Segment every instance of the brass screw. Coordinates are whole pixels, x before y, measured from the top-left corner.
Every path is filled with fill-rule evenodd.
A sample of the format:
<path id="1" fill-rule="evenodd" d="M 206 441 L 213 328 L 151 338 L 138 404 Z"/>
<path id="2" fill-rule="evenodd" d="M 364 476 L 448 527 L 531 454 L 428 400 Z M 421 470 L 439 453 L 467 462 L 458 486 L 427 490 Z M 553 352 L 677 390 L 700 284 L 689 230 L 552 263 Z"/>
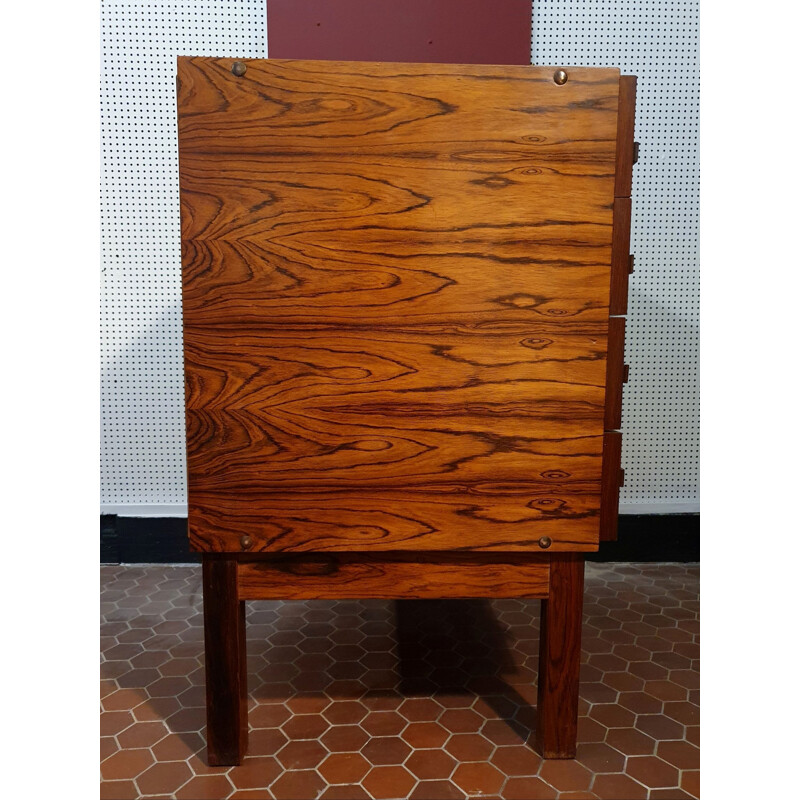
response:
<path id="1" fill-rule="evenodd" d="M 564 85 L 568 80 L 568 75 L 566 71 L 562 69 L 558 69 L 555 73 L 553 77 L 554 82 L 558 85 Z"/>
<path id="2" fill-rule="evenodd" d="M 252 544 L 252 540 L 250 536 L 246 535 L 242 535 L 240 541 L 242 549 L 246 549 L 250 548 Z"/>
<path id="3" fill-rule="evenodd" d="M 551 546 L 552 542 L 551 538 L 546 536 L 542 536 L 538 541 L 539 546 L 543 549 L 547 549 Z"/>
<path id="4" fill-rule="evenodd" d="M 240 77 L 244 75 L 247 68 L 245 63 L 240 61 L 235 61 L 232 66 L 232 72 L 235 76 Z"/>

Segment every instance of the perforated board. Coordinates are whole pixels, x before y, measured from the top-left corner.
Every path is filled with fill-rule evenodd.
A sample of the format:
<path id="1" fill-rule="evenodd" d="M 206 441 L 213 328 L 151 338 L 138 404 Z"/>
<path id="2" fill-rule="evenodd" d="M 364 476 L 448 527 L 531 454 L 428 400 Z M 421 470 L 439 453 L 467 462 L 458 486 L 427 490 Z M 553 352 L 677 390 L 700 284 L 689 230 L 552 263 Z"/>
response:
<path id="1" fill-rule="evenodd" d="M 627 481 L 621 493 L 621 511 L 686 511 L 698 509 L 699 375 L 699 0 L 537 0 L 533 3 L 532 64 L 618 66 L 624 74 L 638 75 L 635 139 L 641 143 L 640 161 L 634 168 L 631 252 L 635 254 L 635 273 L 631 276 L 626 341 L 626 361 L 630 366 L 630 381 L 624 390 L 622 463 Z"/>
<path id="2" fill-rule="evenodd" d="M 175 58 L 178 54 L 259 57 L 268 55 L 265 0 L 167 1 L 102 3 L 102 160 L 101 213 L 102 257 L 101 510 L 112 513 L 169 515 L 186 513 L 177 152 L 175 113 Z M 633 251 L 638 259 L 632 282 L 627 347 L 632 379 L 625 391 L 623 464 L 627 483 L 622 495 L 623 511 L 691 510 L 697 499 L 698 352 L 697 203 L 698 168 L 697 1 L 550 2 L 533 3 L 532 59 L 534 63 L 621 67 L 624 72 L 638 75 L 637 139 L 642 142 L 642 156 L 634 177 Z"/>

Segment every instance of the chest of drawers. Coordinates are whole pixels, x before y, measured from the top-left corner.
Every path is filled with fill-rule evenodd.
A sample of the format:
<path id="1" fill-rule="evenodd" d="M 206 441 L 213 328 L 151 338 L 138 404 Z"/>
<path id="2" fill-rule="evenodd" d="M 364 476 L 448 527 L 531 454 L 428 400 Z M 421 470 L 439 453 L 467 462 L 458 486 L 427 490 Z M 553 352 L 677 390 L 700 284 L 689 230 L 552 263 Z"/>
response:
<path id="1" fill-rule="evenodd" d="M 612 69 L 183 58 L 177 63 L 189 520 L 190 544 L 203 553 L 209 760 L 214 764 L 238 764 L 247 746 L 244 600 L 323 598 L 530 597 L 543 599 L 537 743 L 545 757 L 574 756 L 584 555 L 615 534 L 620 478 L 620 426 L 628 272 L 635 79 Z"/>

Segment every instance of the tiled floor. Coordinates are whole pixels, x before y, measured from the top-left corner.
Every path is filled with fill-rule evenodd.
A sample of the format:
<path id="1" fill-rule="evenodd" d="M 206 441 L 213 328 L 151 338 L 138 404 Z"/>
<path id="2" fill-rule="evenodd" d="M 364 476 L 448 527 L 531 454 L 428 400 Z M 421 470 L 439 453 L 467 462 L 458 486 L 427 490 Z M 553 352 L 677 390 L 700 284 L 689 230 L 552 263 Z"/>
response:
<path id="1" fill-rule="evenodd" d="M 504 798 L 524 800 L 539 798 L 683 798 L 699 796 L 698 566 L 694 565 L 587 564 L 578 758 L 574 761 L 542 761 L 526 744 L 535 720 L 539 601 L 416 601 L 264 602 L 248 604 L 250 756 L 237 768 L 209 768 L 205 762 L 201 576 L 198 566 L 102 567 L 102 798 L 345 798 Z"/>

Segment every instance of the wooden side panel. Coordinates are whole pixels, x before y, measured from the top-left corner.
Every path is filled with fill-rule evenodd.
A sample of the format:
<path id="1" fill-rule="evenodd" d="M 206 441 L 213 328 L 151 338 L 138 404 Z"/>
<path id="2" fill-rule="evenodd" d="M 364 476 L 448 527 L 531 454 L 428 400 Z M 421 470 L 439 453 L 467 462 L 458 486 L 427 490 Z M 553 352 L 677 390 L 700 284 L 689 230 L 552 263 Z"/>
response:
<path id="1" fill-rule="evenodd" d="M 546 556 L 481 556 L 480 559 L 456 554 L 437 554 L 425 557 L 394 555 L 388 558 L 370 554 L 336 556 L 292 557 L 239 561 L 240 594 L 245 599 L 276 599 L 441 598 L 516 597 L 539 598 L 548 596 L 549 560 Z"/>
<path id="2" fill-rule="evenodd" d="M 631 220 L 632 207 L 630 197 L 626 198 L 616 198 L 614 202 L 613 237 L 610 301 L 610 315 L 627 315 L 629 277 L 631 269 L 630 254 Z"/>
<path id="3" fill-rule="evenodd" d="M 621 317 L 611 317 L 609 323 L 605 409 L 605 430 L 615 430 L 621 428 L 623 389 L 623 385 L 627 379 L 624 361 L 624 351 L 626 319 Z"/>
<path id="4" fill-rule="evenodd" d="M 615 190 L 615 197 L 630 197 L 632 189 L 632 169 L 634 162 L 634 140 L 635 108 L 637 80 L 636 76 L 622 75 L 619 82 L 619 100 L 617 146 L 617 164 Z"/>
<path id="5" fill-rule="evenodd" d="M 194 548 L 238 552 L 245 534 L 252 550 L 524 549 L 550 536 L 553 549 L 594 549 L 598 540 L 619 88 L 618 70 L 571 68 L 568 83 L 556 86 L 551 68 L 251 60 L 237 78 L 230 59 L 181 58 L 178 85 L 190 534 Z"/>
<path id="6" fill-rule="evenodd" d="M 622 434 L 617 431 L 607 431 L 604 436 L 602 490 L 602 501 L 600 519 L 600 541 L 616 540 L 617 536 L 619 505 L 619 491 L 623 481 L 621 466 L 621 452 Z"/>

